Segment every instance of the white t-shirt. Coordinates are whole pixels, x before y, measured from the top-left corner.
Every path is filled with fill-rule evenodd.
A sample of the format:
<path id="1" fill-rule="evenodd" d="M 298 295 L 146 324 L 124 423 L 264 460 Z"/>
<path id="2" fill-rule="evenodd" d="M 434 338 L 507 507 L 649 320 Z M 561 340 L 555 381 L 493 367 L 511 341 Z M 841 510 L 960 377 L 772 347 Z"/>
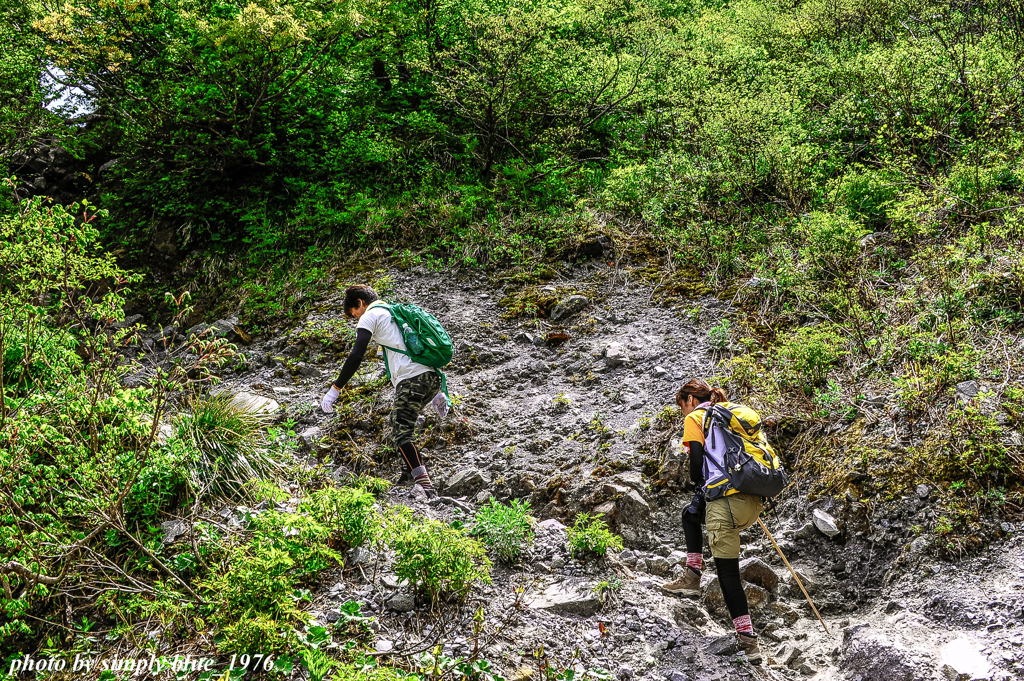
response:
<path id="1" fill-rule="evenodd" d="M 366 329 L 370 331 L 372 340 L 382 346 L 387 346 L 384 350 L 391 375 L 392 384 L 397 386 L 400 381 L 425 373 L 434 371 L 433 368 L 414 362 L 406 355 L 392 351 L 386 348 L 396 348 L 403 351 L 407 350 L 398 326 L 393 320 L 389 311 L 382 306 L 371 306 L 359 319 L 357 329 Z"/>

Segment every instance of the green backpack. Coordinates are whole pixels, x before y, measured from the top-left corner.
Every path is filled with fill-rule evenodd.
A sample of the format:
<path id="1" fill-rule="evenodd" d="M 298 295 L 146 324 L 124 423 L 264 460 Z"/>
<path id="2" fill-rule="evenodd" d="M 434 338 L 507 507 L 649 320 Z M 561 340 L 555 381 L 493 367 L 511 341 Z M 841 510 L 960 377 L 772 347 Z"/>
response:
<path id="1" fill-rule="evenodd" d="M 386 346 L 390 350 L 408 356 L 412 361 L 435 369 L 441 377 L 442 386 L 441 390 L 447 395 L 446 375 L 440 369 L 450 363 L 454 353 L 454 346 L 450 336 L 438 320 L 432 315 L 414 304 L 400 303 L 390 304 L 375 302 L 371 306 L 379 306 L 388 310 L 393 320 L 398 326 L 407 349 L 404 351 Z M 390 369 L 385 356 L 385 368 L 390 379 Z"/>

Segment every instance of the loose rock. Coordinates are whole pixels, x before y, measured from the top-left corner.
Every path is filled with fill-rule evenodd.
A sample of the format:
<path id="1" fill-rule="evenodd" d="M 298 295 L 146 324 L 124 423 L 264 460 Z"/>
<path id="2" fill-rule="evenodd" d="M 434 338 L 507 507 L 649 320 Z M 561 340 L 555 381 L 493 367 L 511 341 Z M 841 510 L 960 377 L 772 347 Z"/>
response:
<path id="1" fill-rule="evenodd" d="M 280 408 L 280 404 L 276 401 L 250 392 L 243 391 L 235 394 L 231 401 L 237 408 L 255 413 L 264 414 L 274 413 Z"/>
<path id="2" fill-rule="evenodd" d="M 754 583 L 770 591 L 775 591 L 778 586 L 780 579 L 773 569 L 763 560 L 757 557 L 745 558 L 740 563 L 740 570 L 741 576 L 745 581 Z"/>
<path id="3" fill-rule="evenodd" d="M 574 614 L 585 616 L 590 616 L 596 613 L 601 607 L 601 603 L 597 595 L 587 586 L 574 586 L 563 583 L 556 583 L 549 586 L 542 592 L 534 596 L 527 601 L 527 606 L 533 609 L 548 610 L 554 612 Z"/>
<path id="4" fill-rule="evenodd" d="M 814 509 L 812 513 L 812 522 L 817 529 L 828 537 L 834 537 L 841 533 L 838 522 L 835 518 L 826 512 L 820 509 Z"/>
<path id="5" fill-rule="evenodd" d="M 580 295 L 573 295 L 555 305 L 550 314 L 550 319 L 556 322 L 561 321 L 578 313 L 590 304 L 590 300 L 586 296 Z"/>

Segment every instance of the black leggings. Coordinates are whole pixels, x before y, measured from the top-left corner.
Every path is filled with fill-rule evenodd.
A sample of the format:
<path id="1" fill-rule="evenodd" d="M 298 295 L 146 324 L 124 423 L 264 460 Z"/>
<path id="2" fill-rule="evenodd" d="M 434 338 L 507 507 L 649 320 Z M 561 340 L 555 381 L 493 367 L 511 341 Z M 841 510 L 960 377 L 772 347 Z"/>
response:
<path id="1" fill-rule="evenodd" d="M 739 559 L 714 558 L 720 586 L 727 608 L 732 619 L 749 614 L 749 606 L 744 592 L 739 570 Z M 682 522 L 686 544 L 687 553 L 703 553 L 703 533 L 700 515 L 683 510 Z"/>

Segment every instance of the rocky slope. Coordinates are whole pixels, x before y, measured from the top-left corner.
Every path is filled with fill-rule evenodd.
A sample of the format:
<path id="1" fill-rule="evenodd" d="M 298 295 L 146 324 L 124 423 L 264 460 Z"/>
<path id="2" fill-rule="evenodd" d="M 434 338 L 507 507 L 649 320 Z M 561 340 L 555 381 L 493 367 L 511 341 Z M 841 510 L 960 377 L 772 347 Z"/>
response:
<path id="1" fill-rule="evenodd" d="M 521 292 L 502 293 L 484 279 L 452 281 L 441 274 L 419 271 L 389 272 L 396 297 L 419 303 L 437 314 L 457 341 L 458 351 L 447 376 L 458 406 L 443 424 L 431 413 L 423 421 L 423 449 L 443 498 L 427 502 L 405 486 L 394 486 L 388 500 L 445 520 L 466 519 L 486 499 L 530 498 L 538 521 L 536 541 L 520 566 L 495 568 L 493 584 L 477 590 L 463 609 L 432 613 L 388 572 L 388 556 L 360 548 L 326 584 L 311 607 L 322 622 L 340 618 L 339 605 L 357 599 L 375 618 L 376 645 L 382 655 L 404 655 L 440 642 L 451 656 L 479 651 L 508 679 L 530 678 L 542 660 L 583 670 L 604 669 L 619 679 L 844 679 L 855 680 L 1024 679 L 1024 656 L 1018 644 L 1024 631 L 1024 544 L 1019 527 L 1003 527 L 1008 536 L 971 561 L 939 562 L 910 528 L 929 512 L 928 487 L 921 486 L 912 497 L 874 506 L 849 499 L 806 500 L 799 484 L 766 522 L 809 587 L 829 627 L 826 635 L 770 544 L 756 526 L 745 533 L 745 575 L 767 661 L 758 669 L 735 656 L 713 569 L 706 572 L 704 598 L 691 600 L 663 595 L 658 586 L 678 572 L 683 547 L 678 518 L 686 496 L 677 486 L 673 441 L 679 418 L 664 410 L 683 377 L 712 375 L 717 357 L 707 337 L 727 306 L 712 296 L 669 305 L 655 298 L 651 281 L 622 270 L 592 263 L 564 271 L 561 279 L 528 292 L 546 309 L 546 319 L 502 317 L 510 305 L 523 300 Z M 222 389 L 259 395 L 295 424 L 311 462 L 331 461 L 340 477 L 353 468 L 396 480 L 397 460 L 380 458 L 391 386 L 343 418 L 323 416 L 315 405 L 339 368 L 346 348 L 339 298 L 331 298 L 289 334 L 244 346 L 248 367 L 227 377 Z M 582 564 L 567 556 L 564 525 L 579 511 L 604 511 L 628 547 L 602 564 Z M 486 612 L 484 629 L 472 637 L 472 616 L 479 606 Z M 384 369 L 372 360 L 356 380 L 374 380 Z M 235 333 L 235 319 L 217 323 L 220 333 Z M 601 599 L 593 587 L 611 584 Z"/>

